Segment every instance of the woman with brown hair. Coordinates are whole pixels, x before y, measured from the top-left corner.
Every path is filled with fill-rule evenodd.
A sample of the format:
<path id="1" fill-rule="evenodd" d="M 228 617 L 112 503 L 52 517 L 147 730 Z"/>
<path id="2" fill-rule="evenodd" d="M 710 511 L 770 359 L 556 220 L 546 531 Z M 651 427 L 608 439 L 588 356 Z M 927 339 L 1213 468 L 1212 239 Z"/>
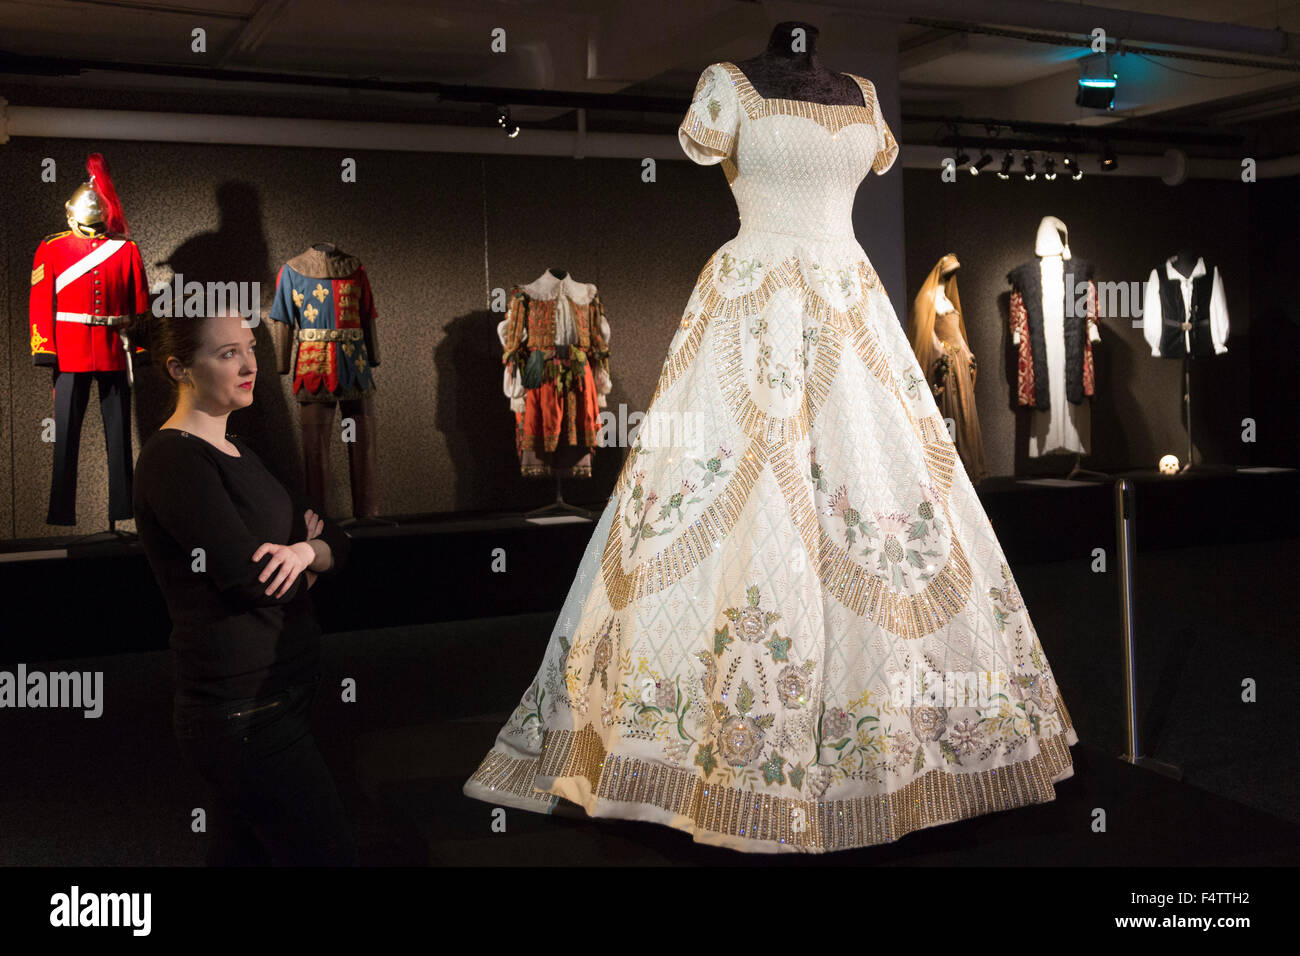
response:
<path id="1" fill-rule="evenodd" d="M 987 477 L 974 389 L 978 364 L 969 346 L 957 286 L 957 274 L 960 264 L 955 255 L 948 253 L 934 266 L 914 300 L 909 323 L 909 338 L 921 368 L 925 371 L 941 414 L 955 423 L 954 443 L 972 484 L 977 484 Z"/>
<path id="2" fill-rule="evenodd" d="M 291 496 L 243 440 L 226 432 L 229 413 L 252 404 L 257 369 L 254 334 L 236 313 L 211 318 L 158 318 L 152 355 L 169 380 L 176 398 L 175 411 L 144 444 L 137 460 L 134 503 L 138 532 L 170 613 L 177 680 L 173 726 L 182 753 L 211 787 L 209 864 L 356 865 L 356 850 L 334 781 L 317 748 L 310 727 L 310 710 L 320 679 L 320 629 L 308 591 L 317 581 L 335 575 L 346 561 L 350 541 L 340 529 Z"/>

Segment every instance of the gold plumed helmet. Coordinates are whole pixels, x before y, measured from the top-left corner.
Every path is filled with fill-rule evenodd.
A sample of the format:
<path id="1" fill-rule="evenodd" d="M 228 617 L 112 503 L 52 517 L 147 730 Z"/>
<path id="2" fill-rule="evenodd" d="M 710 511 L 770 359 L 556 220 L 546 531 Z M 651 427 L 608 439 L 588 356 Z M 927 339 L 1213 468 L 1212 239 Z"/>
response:
<path id="1" fill-rule="evenodd" d="M 85 165 L 90 179 L 79 187 L 65 205 L 68 224 L 74 233 L 84 238 L 92 238 L 110 234 L 127 236 L 129 233 L 106 159 L 100 153 L 91 153 Z"/>
<path id="2" fill-rule="evenodd" d="M 68 225 L 74 233 L 85 238 L 103 235 L 107 232 L 106 216 L 99 194 L 89 181 L 80 185 L 69 200 L 65 204 Z"/>

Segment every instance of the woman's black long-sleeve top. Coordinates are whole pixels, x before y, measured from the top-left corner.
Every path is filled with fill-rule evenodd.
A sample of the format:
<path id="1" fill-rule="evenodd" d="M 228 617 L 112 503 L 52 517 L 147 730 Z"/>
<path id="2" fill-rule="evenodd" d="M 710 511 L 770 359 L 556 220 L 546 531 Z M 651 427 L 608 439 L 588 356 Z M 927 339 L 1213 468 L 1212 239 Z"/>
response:
<path id="1" fill-rule="evenodd" d="M 269 696 L 316 675 L 319 665 L 321 631 L 303 571 L 283 597 L 265 594 L 275 574 L 264 583 L 257 578 L 271 560 L 268 554 L 255 563 L 251 557 L 264 541 L 285 545 L 306 539 L 306 500 L 291 495 L 243 440 L 228 435 L 241 455 L 228 455 L 204 439 L 167 427 L 147 438 L 135 464 L 133 499 L 137 529 L 173 622 L 170 642 L 175 654 L 178 689 L 199 696 L 222 699 Z M 350 539 L 337 525 L 321 516 L 325 526 L 319 537 L 329 545 L 334 560 L 331 569 L 322 573 L 317 585 L 336 577 L 347 561 Z"/>

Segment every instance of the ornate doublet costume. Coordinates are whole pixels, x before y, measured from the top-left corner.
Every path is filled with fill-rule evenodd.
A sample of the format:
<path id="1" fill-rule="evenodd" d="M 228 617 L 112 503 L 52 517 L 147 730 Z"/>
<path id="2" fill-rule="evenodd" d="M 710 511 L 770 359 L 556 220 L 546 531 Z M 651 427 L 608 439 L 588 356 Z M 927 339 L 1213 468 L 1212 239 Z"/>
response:
<path id="1" fill-rule="evenodd" d="M 580 450 L 584 458 L 572 469 L 575 475 L 590 475 L 589 449 L 599 447 L 600 413 L 612 385 L 609 373 L 609 327 L 596 285 L 578 282 L 562 270 L 548 270 L 534 282 L 511 289 L 507 318 L 497 327 L 503 348 L 504 390 L 515 413 L 517 451 L 523 475 L 547 474 L 552 464 L 539 457 L 566 447 Z"/>

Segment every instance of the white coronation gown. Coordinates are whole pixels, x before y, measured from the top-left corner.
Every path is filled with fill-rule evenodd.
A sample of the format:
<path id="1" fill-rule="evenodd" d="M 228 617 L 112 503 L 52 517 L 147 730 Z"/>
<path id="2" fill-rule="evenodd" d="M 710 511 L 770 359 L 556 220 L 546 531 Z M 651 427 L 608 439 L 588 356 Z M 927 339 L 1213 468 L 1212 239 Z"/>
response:
<path id="1" fill-rule="evenodd" d="M 678 136 L 684 150 L 697 164 L 721 163 L 739 209 L 742 228 L 709 259 L 694 286 L 640 430 L 586 550 L 538 671 L 463 792 L 491 804 L 546 813 L 563 797 L 595 816 L 653 821 L 685 831 L 700 843 L 756 852 L 824 852 L 888 842 L 917 829 L 1056 798 L 1053 784 L 1071 776 L 1075 731 L 998 541 L 965 473 L 902 326 L 850 224 L 855 192 L 869 171 L 886 172 L 899 152 L 868 80 L 854 76 L 866 105 L 835 106 L 760 97 L 733 63 L 705 68 Z"/>

